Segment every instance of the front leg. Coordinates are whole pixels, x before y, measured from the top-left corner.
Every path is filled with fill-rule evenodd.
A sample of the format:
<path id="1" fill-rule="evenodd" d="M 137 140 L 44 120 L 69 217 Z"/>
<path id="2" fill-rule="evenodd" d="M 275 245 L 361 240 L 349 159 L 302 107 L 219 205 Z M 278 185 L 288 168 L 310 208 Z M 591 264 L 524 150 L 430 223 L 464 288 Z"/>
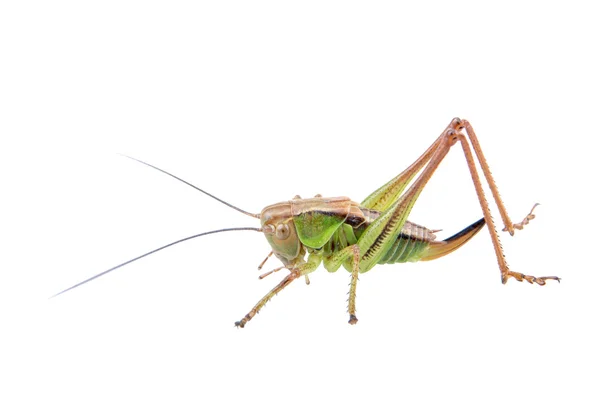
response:
<path id="1" fill-rule="evenodd" d="M 242 328 L 262 309 L 270 299 L 281 291 L 297 278 L 304 275 L 305 276 L 317 269 L 320 264 L 322 259 L 320 255 L 316 254 L 310 254 L 307 261 L 295 267 L 290 268 L 290 273 L 276 286 L 269 292 L 239 321 L 235 322 L 235 326 Z"/>
<path id="2" fill-rule="evenodd" d="M 300 276 L 299 270 L 295 268 L 275 287 L 268 293 L 239 321 L 235 321 L 235 326 L 240 328 L 244 328 L 247 322 L 249 322 L 271 298 L 282 290 L 290 284 L 294 280 Z"/>

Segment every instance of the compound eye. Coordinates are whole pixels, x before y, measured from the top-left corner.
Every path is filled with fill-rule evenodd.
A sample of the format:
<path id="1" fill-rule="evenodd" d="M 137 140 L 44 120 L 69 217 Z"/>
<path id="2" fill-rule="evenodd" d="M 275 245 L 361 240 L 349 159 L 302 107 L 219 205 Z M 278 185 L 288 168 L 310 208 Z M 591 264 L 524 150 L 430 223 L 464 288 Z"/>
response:
<path id="1" fill-rule="evenodd" d="M 288 238 L 290 234 L 290 229 L 288 225 L 286 224 L 278 224 L 276 228 L 275 234 L 276 238 L 280 240 L 284 240 Z"/>

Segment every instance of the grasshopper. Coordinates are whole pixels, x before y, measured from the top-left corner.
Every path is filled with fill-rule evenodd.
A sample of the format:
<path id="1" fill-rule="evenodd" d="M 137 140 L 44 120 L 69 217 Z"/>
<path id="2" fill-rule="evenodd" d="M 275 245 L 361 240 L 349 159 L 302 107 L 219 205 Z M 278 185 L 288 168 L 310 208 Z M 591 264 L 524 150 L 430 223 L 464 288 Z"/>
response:
<path id="1" fill-rule="evenodd" d="M 262 309 L 269 300 L 302 275 L 309 284 L 308 276 L 322 264 L 327 271 L 336 272 L 342 265 L 351 275 L 348 302 L 349 324 L 356 325 L 356 293 L 359 273 L 369 272 L 375 265 L 433 260 L 451 253 L 466 243 L 487 225 L 499 267 L 503 285 L 511 278 L 544 286 L 547 280 L 561 281 L 557 276 L 537 277 L 509 270 L 477 170 L 471 147 L 475 153 L 504 224 L 503 230 L 512 235 L 533 220 L 536 203 L 527 216 L 519 223 L 513 223 L 509 217 L 473 129 L 468 121 L 455 117 L 427 150 L 405 170 L 371 194 L 360 204 L 346 197 L 325 198 L 320 195 L 305 200 L 297 196 L 291 200 L 267 206 L 258 214 L 248 213 L 161 169 L 137 159 L 133 159 L 169 175 L 223 203 L 247 215 L 260 219 L 260 228 L 231 228 L 203 233 L 185 238 L 156 249 L 103 272 L 58 293 L 54 297 L 155 252 L 193 238 L 218 232 L 238 230 L 252 230 L 262 232 L 271 248 L 271 252 L 259 266 L 259 270 L 273 254 L 282 262 L 282 266 L 259 276 L 260 279 L 282 269 L 287 269 L 290 273 L 260 300 L 235 326 L 242 328 Z M 452 146 L 459 142 L 463 150 L 483 214 L 482 218 L 451 237 L 440 241 L 436 240 L 435 231 L 406 220 L 420 194 L 437 168 Z"/>

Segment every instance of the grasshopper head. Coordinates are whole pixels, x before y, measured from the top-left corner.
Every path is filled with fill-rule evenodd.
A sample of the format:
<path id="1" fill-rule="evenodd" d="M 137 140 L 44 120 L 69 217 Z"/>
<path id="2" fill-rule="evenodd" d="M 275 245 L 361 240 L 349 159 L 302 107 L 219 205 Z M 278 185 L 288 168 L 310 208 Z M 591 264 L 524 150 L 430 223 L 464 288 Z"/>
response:
<path id="1" fill-rule="evenodd" d="M 294 223 L 290 204 L 289 201 L 268 206 L 263 209 L 261 213 L 261 222 L 262 230 L 274 253 L 279 259 L 291 261 L 296 258 L 300 251 L 301 247 Z"/>

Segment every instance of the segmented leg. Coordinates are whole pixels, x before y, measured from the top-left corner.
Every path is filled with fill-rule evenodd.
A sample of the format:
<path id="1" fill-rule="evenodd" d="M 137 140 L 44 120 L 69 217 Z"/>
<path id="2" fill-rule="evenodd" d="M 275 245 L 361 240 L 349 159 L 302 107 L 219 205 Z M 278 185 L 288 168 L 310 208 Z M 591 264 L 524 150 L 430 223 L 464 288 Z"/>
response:
<path id="1" fill-rule="evenodd" d="M 360 250 L 358 246 L 355 245 L 351 246 L 353 255 L 353 269 L 352 269 L 350 286 L 348 304 L 348 310 L 350 317 L 348 322 L 352 325 L 356 324 L 358 320 L 356 316 L 356 290 L 358 278 L 360 257 Z"/>
<path id="2" fill-rule="evenodd" d="M 345 261 L 352 258 L 352 264 L 350 288 L 348 295 L 348 310 L 350 318 L 348 322 L 353 325 L 358 322 L 356 315 L 356 292 L 358 277 L 360 270 L 360 257 L 361 255 L 359 245 L 351 245 L 325 258 L 323 261 L 325 269 L 330 272 L 336 272 Z"/>
<path id="3" fill-rule="evenodd" d="M 289 274 L 254 306 L 246 316 L 239 321 L 235 322 L 235 326 L 242 328 L 251 320 L 270 299 L 286 287 L 297 278 L 303 275 L 306 275 L 314 271 L 321 264 L 321 257 L 315 254 L 310 254 L 306 263 L 297 266 L 291 269 Z"/>
<path id="4" fill-rule="evenodd" d="M 451 122 L 448 127 L 427 151 L 405 171 L 369 196 L 362 204 L 385 208 L 378 219 L 370 224 L 357 243 L 361 251 L 360 272 L 365 272 L 374 266 L 387 249 L 391 239 L 399 233 L 419 195 L 441 161 L 446 155 L 453 144 L 460 140 L 484 216 L 485 221 L 490 233 L 504 284 L 511 276 L 520 281 L 525 280 L 529 282 L 544 285 L 546 280 L 559 280 L 559 277 L 551 276 L 538 278 L 509 270 L 507 265 L 477 171 L 467 138 L 461 131 L 465 129 L 475 151 L 504 223 L 508 232 L 513 234 L 515 228 L 520 229 L 533 218 L 533 214 L 528 215 L 523 222 L 514 225 L 509 218 L 474 131 L 470 124 L 466 121 L 455 118 Z M 404 193 L 400 194 L 420 169 L 424 169 L 415 181 Z"/>
<path id="5" fill-rule="evenodd" d="M 453 120 L 444 131 L 420 157 L 401 173 L 371 194 L 361 203 L 361 206 L 367 208 L 379 211 L 385 211 L 401 196 L 403 191 L 410 182 L 418 173 L 432 158 L 448 129 L 454 129 Z"/>
<path id="6" fill-rule="evenodd" d="M 393 180 L 367 198 L 365 202 L 369 203 L 371 199 L 376 199 L 378 205 L 388 202 L 384 199 L 395 198 L 397 199 L 386 209 L 381 212 L 380 216 L 367 227 L 356 244 L 360 249 L 361 256 L 359 268 L 359 272 L 363 273 L 369 271 L 381 258 L 387 251 L 402 229 L 417 199 L 431 177 L 452 146 L 457 142 L 457 132 L 455 128 L 460 120 L 455 119 L 418 161 L 412 164 L 424 169 L 411 186 L 402 194 L 395 193 L 399 187 L 406 187 L 410 180 L 401 184 L 395 184 Z M 403 173 L 393 179 L 404 179 L 409 175 L 413 175 L 419 172 L 419 168 L 407 174 Z"/>
<path id="7" fill-rule="evenodd" d="M 391 243 L 390 239 L 398 235 L 419 195 L 441 161 L 448 152 L 450 147 L 456 142 L 456 132 L 451 126 L 438 139 L 435 146 L 426 152 L 431 155 L 422 156 L 426 165 L 422 173 L 404 194 L 400 197 L 374 221 L 368 226 L 356 244 L 345 248 L 325 259 L 325 269 L 331 272 L 335 271 L 347 260 L 352 256 L 352 275 L 350 287 L 348 310 L 350 314 L 349 324 L 355 324 L 358 320 L 355 314 L 355 308 L 356 286 L 359 272 L 365 272 L 375 265 L 386 250 L 385 246 Z M 387 189 L 378 191 L 368 198 L 380 205 L 387 204 L 390 196 L 397 197 L 392 194 L 385 193 L 386 190 L 395 190 L 399 186 L 390 182 Z M 401 185 L 406 186 L 407 182 Z"/>
<path id="8" fill-rule="evenodd" d="M 462 120 L 460 127 L 464 128 L 466 131 L 472 146 L 489 186 L 496 204 L 500 213 L 502 219 L 505 226 L 502 231 L 508 231 L 512 237 L 515 229 L 523 229 L 524 225 L 528 224 L 529 220 L 534 219 L 533 210 L 538 204 L 536 202 L 531 211 L 521 224 L 513 224 L 501 199 L 500 194 L 482 150 L 477 137 L 470 123 L 466 120 Z"/>
<path id="9" fill-rule="evenodd" d="M 536 277 L 512 271 L 508 267 L 496 229 L 489 209 L 489 205 L 485 196 L 476 168 L 473 156 L 471 152 L 467 139 L 464 134 L 459 133 L 458 137 L 461 143 L 463 150 L 471 175 L 484 216 L 493 244 L 501 273 L 502 283 L 506 283 L 511 276 L 519 281 L 527 280 L 530 283 L 536 283 L 540 285 L 544 285 L 546 280 L 554 280 L 561 281 L 557 276 Z M 487 181 L 493 194 L 495 201 L 506 227 L 510 234 L 514 234 L 514 225 L 511 221 L 501 200 L 497 187 L 494 182 L 490 171 L 482 152 L 473 129 L 469 123 L 463 120 L 459 122 L 459 127 L 464 127 L 475 150 L 479 161 Z"/>
<path id="10" fill-rule="evenodd" d="M 535 218 L 535 214 L 533 214 L 534 209 L 539 205 L 541 204 L 537 203 L 535 203 L 528 215 L 522 220 L 522 222 L 515 224 L 512 225 L 514 229 L 522 230 L 523 229 L 525 225 L 529 224 L 529 222 Z M 501 230 L 505 231 L 508 231 L 507 227 L 506 226 Z"/>

